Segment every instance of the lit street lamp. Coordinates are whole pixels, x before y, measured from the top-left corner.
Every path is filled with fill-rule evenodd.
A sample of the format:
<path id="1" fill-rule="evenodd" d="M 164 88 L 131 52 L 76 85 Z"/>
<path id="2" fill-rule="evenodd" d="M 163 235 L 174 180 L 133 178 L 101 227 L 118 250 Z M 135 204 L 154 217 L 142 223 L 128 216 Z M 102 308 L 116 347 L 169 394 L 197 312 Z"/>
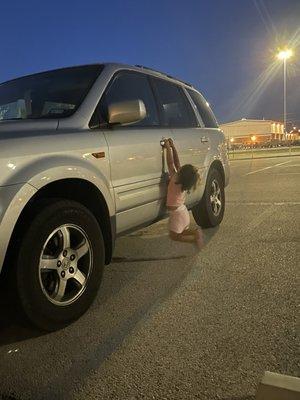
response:
<path id="1" fill-rule="evenodd" d="M 292 50 L 288 49 L 286 49 L 281 51 L 277 54 L 277 58 L 280 60 L 283 60 L 283 65 L 284 83 L 284 91 L 283 95 L 284 99 L 283 98 L 284 106 L 284 136 L 286 140 L 286 62 L 293 54 Z"/>

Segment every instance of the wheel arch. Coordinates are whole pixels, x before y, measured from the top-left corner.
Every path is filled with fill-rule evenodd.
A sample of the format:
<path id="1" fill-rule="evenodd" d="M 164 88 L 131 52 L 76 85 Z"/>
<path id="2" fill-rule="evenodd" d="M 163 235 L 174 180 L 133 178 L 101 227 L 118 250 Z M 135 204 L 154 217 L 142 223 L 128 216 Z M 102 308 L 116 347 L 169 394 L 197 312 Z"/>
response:
<path id="1" fill-rule="evenodd" d="M 66 199 L 76 201 L 83 205 L 90 210 L 97 220 L 102 232 L 106 250 L 105 255 L 105 263 L 108 264 L 111 260 L 113 252 L 116 234 L 115 229 L 115 216 L 110 216 L 108 207 L 104 197 L 100 190 L 92 183 L 83 179 L 75 178 L 65 178 L 47 184 L 37 191 L 30 199 L 21 212 L 18 218 L 11 236 L 5 258 L 4 267 L 8 263 L 15 254 L 25 229 L 30 221 L 43 206 L 54 199 Z"/>

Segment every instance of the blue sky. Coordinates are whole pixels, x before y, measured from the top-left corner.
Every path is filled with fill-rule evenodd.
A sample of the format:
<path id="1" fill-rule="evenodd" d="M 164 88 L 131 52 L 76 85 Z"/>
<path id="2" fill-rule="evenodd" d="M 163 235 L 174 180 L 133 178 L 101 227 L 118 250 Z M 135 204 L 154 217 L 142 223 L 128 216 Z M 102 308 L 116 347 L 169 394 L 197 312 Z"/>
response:
<path id="1" fill-rule="evenodd" d="M 132 64 L 142 64 L 168 73 L 190 82 L 201 91 L 212 105 L 218 119 L 222 122 L 244 117 L 282 119 L 282 65 L 274 63 L 276 49 L 289 41 L 294 43 L 295 55 L 288 65 L 288 120 L 300 125 L 300 0 L 160 0 L 145 1 L 129 0 L 39 1 L 32 0 L 22 1 L 17 0 L 1 3 L 1 20 L 0 29 L 1 45 L 0 82 L 29 73 L 60 67 L 104 61 L 116 61 Z M 272 65 L 273 75 L 269 74 Z"/>

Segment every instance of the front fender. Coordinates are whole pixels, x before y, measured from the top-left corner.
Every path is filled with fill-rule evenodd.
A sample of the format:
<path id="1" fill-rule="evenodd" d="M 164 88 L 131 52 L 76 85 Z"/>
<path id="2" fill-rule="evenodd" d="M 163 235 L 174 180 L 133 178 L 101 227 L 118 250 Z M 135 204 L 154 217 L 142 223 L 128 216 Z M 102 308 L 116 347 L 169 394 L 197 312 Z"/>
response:
<path id="1" fill-rule="evenodd" d="M 113 189 L 110 184 L 110 168 L 108 158 L 96 159 L 88 152 L 80 158 L 72 155 L 50 155 L 39 158 L 35 157 L 31 162 L 26 161 L 23 165 L 20 162 L 9 178 L 4 185 L 6 186 L 13 183 L 27 182 L 38 190 L 49 184 L 62 179 L 73 179 L 75 178 L 85 180 L 96 186 L 101 192 L 107 203 L 110 215 L 115 215 L 114 194 Z"/>
<path id="2" fill-rule="evenodd" d="M 82 161 L 72 157 L 66 158 L 67 157 L 59 158 L 55 157 L 55 160 L 48 160 L 43 157 L 43 168 L 47 167 L 47 169 L 41 169 L 38 164 L 29 166 L 32 175 L 27 182 L 38 190 L 49 184 L 59 180 L 72 179 L 79 179 L 87 181 L 97 187 L 102 194 L 107 204 L 110 216 L 115 215 L 115 209 L 114 192 L 109 179 L 109 165 L 107 160 L 101 160 L 96 162 L 102 163 L 101 170 L 91 163 Z"/>
<path id="3" fill-rule="evenodd" d="M 26 184 L 20 184 L 12 185 L 4 187 L 0 187 L 0 273 L 2 268 L 7 249 L 13 230 L 20 215 L 22 211 L 30 199 L 35 195 L 37 191 L 34 187 L 29 184 L 25 183 Z"/>

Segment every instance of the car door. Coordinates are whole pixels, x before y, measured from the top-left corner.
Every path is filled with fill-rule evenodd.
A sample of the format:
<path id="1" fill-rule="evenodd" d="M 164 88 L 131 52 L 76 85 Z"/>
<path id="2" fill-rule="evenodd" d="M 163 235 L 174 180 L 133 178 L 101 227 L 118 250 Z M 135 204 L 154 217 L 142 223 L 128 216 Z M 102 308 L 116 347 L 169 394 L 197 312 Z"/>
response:
<path id="1" fill-rule="evenodd" d="M 162 115 L 162 124 L 171 128 L 171 136 L 174 141 L 176 147 L 179 155 L 181 165 L 188 164 L 194 165 L 198 168 L 201 175 L 204 179 L 205 173 L 205 159 L 208 152 L 209 140 L 201 129 L 200 124 L 190 101 L 187 97 L 181 86 L 166 80 L 155 78 L 151 78 L 154 89 L 159 102 L 160 112 Z M 203 194 L 205 183 L 203 178 L 202 181 L 195 191 L 189 194 L 186 201 L 187 205 L 192 205 L 201 198 Z"/>
<path id="2" fill-rule="evenodd" d="M 146 117 L 141 121 L 128 125 L 108 127 L 103 130 L 108 144 L 111 170 L 111 180 L 115 195 L 117 232 L 120 233 L 148 222 L 154 220 L 164 212 L 167 182 L 164 172 L 164 163 L 163 150 L 160 143 L 162 138 L 166 133 L 159 125 L 157 107 L 147 74 L 124 70 L 115 75 L 108 86 L 101 100 L 99 109 L 101 117 L 105 122 L 109 105 L 130 100 L 142 100 L 146 109 Z"/>

